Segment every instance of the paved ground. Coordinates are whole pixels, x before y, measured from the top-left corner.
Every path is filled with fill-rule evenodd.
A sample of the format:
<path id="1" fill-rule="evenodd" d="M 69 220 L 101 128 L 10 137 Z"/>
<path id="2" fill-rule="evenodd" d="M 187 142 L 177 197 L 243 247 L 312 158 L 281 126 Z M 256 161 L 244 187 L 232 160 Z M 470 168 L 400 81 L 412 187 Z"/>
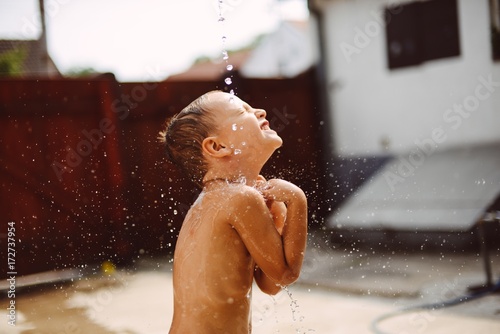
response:
<path id="1" fill-rule="evenodd" d="M 398 334 L 423 333 L 500 333 L 500 294 L 494 294 L 449 308 L 397 313 L 406 307 L 455 299 L 467 293 L 467 287 L 485 282 L 482 259 L 477 254 L 437 251 L 433 252 L 406 254 L 388 251 L 334 250 L 322 240 L 312 237 L 300 281 L 273 298 L 254 290 L 253 315 L 254 333 L 376 333 Z M 37 286 L 16 295 L 17 322 L 15 327 L 9 326 L 5 320 L 0 323 L 0 333 L 51 334 L 77 334 L 81 333 L 106 334 L 143 334 L 167 333 L 172 312 L 171 265 L 168 258 L 138 260 L 136 267 L 117 270 L 111 275 L 105 275 L 99 272 L 63 284 L 59 283 Z M 492 259 L 494 278 L 500 278 L 500 253 L 493 253 Z M 8 299 L 0 299 L 0 308 L 6 311 Z"/>

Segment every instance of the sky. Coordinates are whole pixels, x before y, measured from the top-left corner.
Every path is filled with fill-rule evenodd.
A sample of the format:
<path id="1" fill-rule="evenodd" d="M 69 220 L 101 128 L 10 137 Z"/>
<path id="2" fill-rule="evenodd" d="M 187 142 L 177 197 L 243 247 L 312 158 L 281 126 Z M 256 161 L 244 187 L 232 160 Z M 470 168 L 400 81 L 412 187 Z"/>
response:
<path id="1" fill-rule="evenodd" d="M 218 22 L 220 13 L 218 0 L 45 0 L 49 52 L 57 67 L 64 73 L 79 68 L 92 68 L 99 72 L 113 72 L 119 81 L 151 81 L 162 80 L 169 75 L 185 71 L 199 56 L 222 57 L 222 49 L 236 49 L 246 46 L 258 36 L 272 31 L 284 19 L 308 19 L 307 2 L 302 0 L 223 0 L 221 7 L 224 19 L 223 23 Z M 40 18 L 38 12 L 38 0 L 0 0 L 0 39 L 36 39 L 40 33 Z M 226 36 L 226 43 L 222 43 L 222 36 Z"/>

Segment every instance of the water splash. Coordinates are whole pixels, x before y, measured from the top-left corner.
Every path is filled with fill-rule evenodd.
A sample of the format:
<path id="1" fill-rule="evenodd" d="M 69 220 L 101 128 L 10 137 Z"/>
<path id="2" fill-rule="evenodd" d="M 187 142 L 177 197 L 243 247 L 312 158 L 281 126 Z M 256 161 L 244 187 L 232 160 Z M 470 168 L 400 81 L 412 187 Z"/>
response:
<path id="1" fill-rule="evenodd" d="M 236 181 L 236 183 L 245 184 L 247 183 L 247 181 L 246 177 L 242 176 L 240 176 Z"/>
<path id="2" fill-rule="evenodd" d="M 282 289 L 286 292 L 290 299 L 291 300 L 290 305 L 292 313 L 292 317 L 293 321 L 297 321 L 297 316 L 301 314 L 300 313 L 298 309 L 299 307 L 297 300 L 293 298 L 291 291 L 289 290 L 287 286 L 282 286 Z M 300 321 L 304 320 L 303 319 L 303 317 L 299 317 Z"/>
<path id="3" fill-rule="evenodd" d="M 475 184 L 478 185 L 484 185 L 486 184 L 486 180 L 483 178 L 480 179 L 475 181 Z"/>
<path id="4" fill-rule="evenodd" d="M 293 296 L 291 292 L 288 288 L 287 286 L 281 286 L 282 290 L 285 291 L 290 299 L 290 306 L 292 314 L 292 318 L 294 322 L 303 322 L 304 320 L 304 316 L 300 314 L 299 305 L 297 300 L 293 298 Z M 317 332 L 313 329 L 304 329 L 304 327 L 298 327 L 294 329 L 297 334 L 304 334 L 308 333 Z"/>

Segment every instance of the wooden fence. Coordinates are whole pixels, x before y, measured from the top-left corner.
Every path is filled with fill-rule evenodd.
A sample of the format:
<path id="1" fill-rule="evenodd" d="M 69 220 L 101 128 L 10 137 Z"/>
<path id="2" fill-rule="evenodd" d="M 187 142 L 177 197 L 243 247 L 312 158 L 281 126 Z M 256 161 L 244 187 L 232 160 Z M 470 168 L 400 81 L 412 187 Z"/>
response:
<path id="1" fill-rule="evenodd" d="M 0 207 L 1 213 L 0 250 L 1 258 L 6 259 L 7 224 L 15 226 L 16 252 L 16 270 L 21 275 L 47 270 L 95 264 L 107 259 L 128 262 L 142 254 L 172 251 L 184 215 L 198 193 L 197 189 L 166 161 L 156 138 L 164 120 L 207 91 L 223 87 L 221 82 L 198 82 L 118 83 L 111 74 L 92 79 L 30 80 L 0 80 Z M 297 78 L 280 80 L 235 79 L 238 95 L 253 106 L 266 109 L 271 126 L 284 138 L 284 145 L 265 168 L 264 175 L 284 177 L 300 185 L 310 197 L 311 217 L 317 216 L 322 200 L 318 185 L 321 173 L 320 122 L 317 111 L 314 75 L 309 72 Z"/>

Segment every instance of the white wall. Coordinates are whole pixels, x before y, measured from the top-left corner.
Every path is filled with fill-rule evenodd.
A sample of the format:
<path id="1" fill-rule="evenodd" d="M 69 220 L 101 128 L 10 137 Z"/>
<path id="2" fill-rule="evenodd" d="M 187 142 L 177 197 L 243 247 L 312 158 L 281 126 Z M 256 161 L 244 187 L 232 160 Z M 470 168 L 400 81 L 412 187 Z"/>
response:
<path id="1" fill-rule="evenodd" d="M 375 0 L 324 0 L 319 2 L 324 8 L 326 30 L 326 42 L 330 105 L 336 151 L 342 155 L 352 154 L 363 155 L 409 152 L 418 148 L 417 142 L 435 143 L 438 149 L 489 142 L 500 142 L 500 63 L 492 61 L 491 54 L 488 0 L 458 0 L 461 56 L 430 61 L 417 66 L 389 70 L 387 65 L 385 27 L 382 14 L 385 6 L 399 1 Z M 463 104 L 469 102 L 470 116 L 461 116 L 452 110 L 455 104 Z M 498 83 L 489 90 L 481 83 L 480 77 Z M 352 55 L 345 51 L 350 45 L 358 50 Z M 359 31 L 363 31 L 368 38 L 363 41 Z M 480 102 L 475 107 L 472 102 Z"/>
<path id="2" fill-rule="evenodd" d="M 316 61 L 317 56 L 312 39 L 309 26 L 297 27 L 292 23 L 286 21 L 282 21 L 277 30 L 270 34 L 264 37 L 263 41 L 253 50 L 251 55 L 240 70 L 241 74 L 245 77 L 252 78 L 266 78 L 293 77 L 299 75 L 313 66 Z"/>

